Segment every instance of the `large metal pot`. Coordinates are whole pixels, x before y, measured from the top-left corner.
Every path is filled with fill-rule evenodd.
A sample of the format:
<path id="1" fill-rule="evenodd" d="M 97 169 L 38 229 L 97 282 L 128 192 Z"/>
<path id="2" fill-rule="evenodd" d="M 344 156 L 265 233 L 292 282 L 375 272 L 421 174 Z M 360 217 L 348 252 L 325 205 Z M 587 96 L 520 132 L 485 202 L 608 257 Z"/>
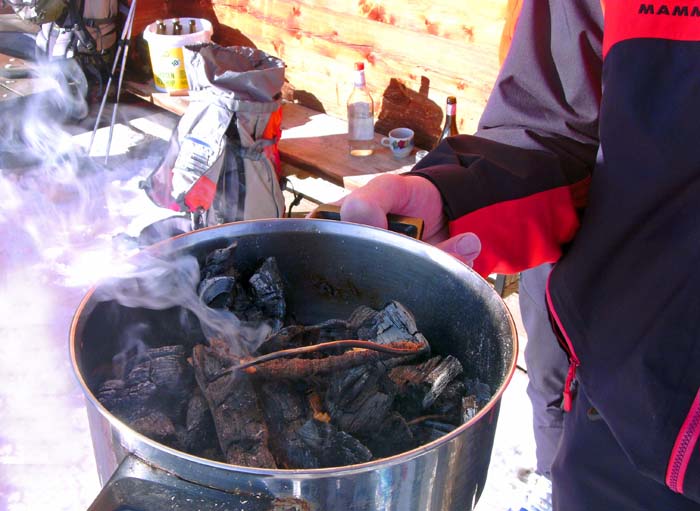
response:
<path id="1" fill-rule="evenodd" d="M 414 313 L 419 328 L 430 341 L 434 352 L 455 355 L 465 367 L 466 375 L 489 384 L 495 396 L 472 420 L 435 441 L 399 455 L 364 464 L 325 469 L 297 470 L 258 469 L 231 465 L 192 456 L 147 439 L 117 419 L 96 400 L 97 373 L 118 351 L 118 337 L 131 324 L 146 322 L 160 333 L 145 341 L 155 345 L 172 341 L 181 311 L 174 309 L 159 311 L 125 307 L 113 301 L 100 301 L 100 285 L 88 293 L 77 310 L 69 335 L 73 366 L 85 394 L 97 465 L 103 488 L 91 509 L 206 509 L 324 511 L 336 510 L 463 511 L 473 508 L 485 484 L 502 394 L 514 371 L 517 351 L 516 332 L 512 318 L 500 297 L 484 279 L 452 257 L 430 245 L 396 233 L 350 223 L 305 219 L 277 219 L 228 224 L 189 233 L 154 246 L 155 253 L 169 257 L 187 254 L 200 257 L 237 239 L 236 259 L 241 267 L 250 267 L 266 256 L 275 256 L 288 286 L 288 305 L 300 322 L 311 324 L 330 318 L 346 317 L 360 303 L 378 308 L 390 300 L 398 300 Z"/>

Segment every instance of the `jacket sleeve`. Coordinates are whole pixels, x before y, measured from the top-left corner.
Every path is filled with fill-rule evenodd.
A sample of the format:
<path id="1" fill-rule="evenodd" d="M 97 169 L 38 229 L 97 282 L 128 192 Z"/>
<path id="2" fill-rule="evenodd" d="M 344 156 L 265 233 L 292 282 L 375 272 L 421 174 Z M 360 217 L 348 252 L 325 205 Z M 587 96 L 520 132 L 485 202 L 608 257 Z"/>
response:
<path id="1" fill-rule="evenodd" d="M 524 0 L 511 46 L 479 124 L 479 130 L 472 136 L 462 135 L 446 140 L 415 166 L 412 172 L 431 180 L 441 191 L 452 235 L 464 232 L 475 232 L 482 241 L 482 252 L 473 266 L 482 275 L 493 273 L 514 273 L 542 263 L 556 261 L 561 254 L 563 246 L 572 239 L 579 226 L 579 217 L 586 202 L 588 186 L 598 146 L 598 114 L 601 92 L 602 11 L 598 0 L 574 2 Z"/>

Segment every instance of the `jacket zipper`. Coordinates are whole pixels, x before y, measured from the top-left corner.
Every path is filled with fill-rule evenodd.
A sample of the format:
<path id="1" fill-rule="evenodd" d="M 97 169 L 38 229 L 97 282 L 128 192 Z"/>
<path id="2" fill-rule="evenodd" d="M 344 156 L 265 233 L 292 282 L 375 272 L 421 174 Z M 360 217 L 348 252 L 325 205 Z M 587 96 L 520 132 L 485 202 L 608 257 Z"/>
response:
<path id="1" fill-rule="evenodd" d="M 567 354 L 569 361 L 569 366 L 563 390 L 563 400 L 562 405 L 565 412 L 571 411 L 573 398 L 573 385 L 576 375 L 576 371 L 580 364 L 580 361 L 575 352 L 571 341 L 564 329 L 553 305 L 550 293 L 550 279 L 548 278 L 546 289 L 546 297 L 550 321 L 557 340 L 560 345 Z"/>
<path id="2" fill-rule="evenodd" d="M 672 490 L 678 493 L 683 493 L 684 479 L 690 459 L 691 458 L 700 435 L 700 391 L 699 391 L 681 428 L 675 442 L 668 464 L 666 478 L 666 484 Z"/>

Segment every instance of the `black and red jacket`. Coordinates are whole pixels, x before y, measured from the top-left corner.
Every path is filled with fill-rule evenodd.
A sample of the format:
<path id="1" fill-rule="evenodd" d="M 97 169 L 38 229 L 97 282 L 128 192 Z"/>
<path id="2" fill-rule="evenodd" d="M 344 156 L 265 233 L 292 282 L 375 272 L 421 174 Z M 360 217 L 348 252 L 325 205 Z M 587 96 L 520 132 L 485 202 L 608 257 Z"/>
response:
<path id="1" fill-rule="evenodd" d="M 517 272 L 544 262 L 558 261 L 549 280 L 548 296 L 551 312 L 567 345 L 578 380 L 637 470 L 700 503 L 700 280 L 700 1 L 580 0 L 525 0 L 509 52 L 475 136 L 460 136 L 446 141 L 417 165 L 413 172 L 432 180 L 441 190 L 452 233 L 475 232 L 482 240 L 482 252 L 473 265 L 480 274 Z"/>

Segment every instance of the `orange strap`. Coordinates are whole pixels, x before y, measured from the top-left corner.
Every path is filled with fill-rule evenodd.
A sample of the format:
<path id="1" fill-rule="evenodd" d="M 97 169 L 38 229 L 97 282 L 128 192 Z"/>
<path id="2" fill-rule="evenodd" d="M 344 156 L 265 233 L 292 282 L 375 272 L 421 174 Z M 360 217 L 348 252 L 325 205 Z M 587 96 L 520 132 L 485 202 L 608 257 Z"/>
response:
<path id="1" fill-rule="evenodd" d="M 499 64 L 502 65 L 510 48 L 514 33 L 516 24 L 521 10 L 523 0 L 508 0 L 508 3 L 506 7 L 506 18 L 499 47 Z"/>

